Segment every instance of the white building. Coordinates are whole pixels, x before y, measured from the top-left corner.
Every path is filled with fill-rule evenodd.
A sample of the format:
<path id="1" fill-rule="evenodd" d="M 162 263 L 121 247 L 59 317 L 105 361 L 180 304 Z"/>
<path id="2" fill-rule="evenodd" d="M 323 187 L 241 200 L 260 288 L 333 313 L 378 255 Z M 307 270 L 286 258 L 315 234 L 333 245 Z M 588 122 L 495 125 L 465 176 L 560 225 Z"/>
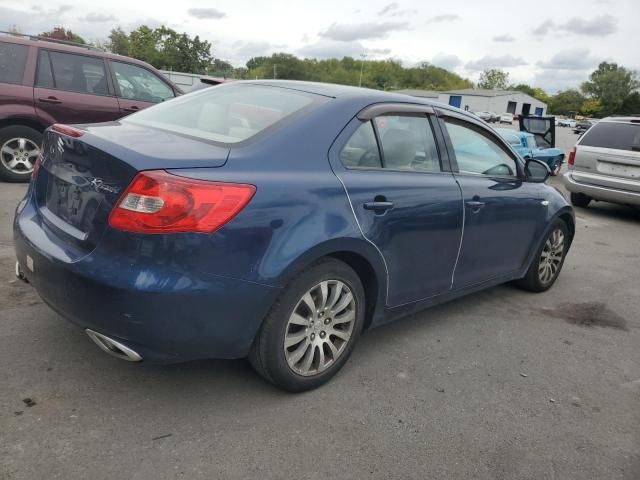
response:
<path id="1" fill-rule="evenodd" d="M 450 105 L 473 112 L 484 111 L 490 111 L 498 114 L 505 113 L 542 116 L 546 114 L 547 110 L 547 104 L 529 95 L 519 91 L 497 90 L 473 89 L 463 89 L 441 92 L 439 92 L 438 101 Z"/>

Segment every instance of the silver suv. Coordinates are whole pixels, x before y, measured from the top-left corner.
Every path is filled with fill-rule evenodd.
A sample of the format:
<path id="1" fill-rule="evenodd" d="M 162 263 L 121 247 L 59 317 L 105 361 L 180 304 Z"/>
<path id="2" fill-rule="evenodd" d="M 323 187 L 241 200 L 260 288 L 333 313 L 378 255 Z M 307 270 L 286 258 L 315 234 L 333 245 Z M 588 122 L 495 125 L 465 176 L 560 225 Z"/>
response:
<path id="1" fill-rule="evenodd" d="M 586 207 L 593 199 L 621 204 L 640 206 L 640 117 L 610 117 L 602 120 L 587 130 L 569 153 L 568 164 L 569 171 L 564 175 L 564 185 L 571 193 L 571 201 L 574 206 Z"/>

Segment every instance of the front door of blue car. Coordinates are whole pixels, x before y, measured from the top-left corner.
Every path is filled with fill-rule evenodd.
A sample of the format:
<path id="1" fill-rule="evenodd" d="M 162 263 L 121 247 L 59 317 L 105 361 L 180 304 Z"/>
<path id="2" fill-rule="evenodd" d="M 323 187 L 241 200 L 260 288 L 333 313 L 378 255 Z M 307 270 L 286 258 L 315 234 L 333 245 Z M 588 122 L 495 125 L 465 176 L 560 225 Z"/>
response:
<path id="1" fill-rule="evenodd" d="M 335 172 L 346 188 L 350 202 L 364 237 L 376 246 L 385 260 L 388 274 L 387 306 L 397 306 L 449 291 L 452 285 L 452 277 L 460 245 L 463 216 L 461 192 L 446 162 L 441 161 L 435 135 L 442 135 L 440 130 L 434 130 L 434 112 L 429 106 L 397 107 L 377 105 L 373 110 L 361 114 L 348 125 L 335 143 L 330 153 L 331 162 Z"/>
<path id="2" fill-rule="evenodd" d="M 454 276 L 454 289 L 462 288 L 505 276 L 511 276 L 523 268 L 534 245 L 542 233 L 546 211 L 544 200 L 544 185 L 523 181 L 522 167 L 516 156 L 501 139 L 479 123 L 453 113 L 442 111 L 440 124 L 444 131 L 454 174 L 461 187 L 465 208 L 464 232 L 460 254 Z"/>

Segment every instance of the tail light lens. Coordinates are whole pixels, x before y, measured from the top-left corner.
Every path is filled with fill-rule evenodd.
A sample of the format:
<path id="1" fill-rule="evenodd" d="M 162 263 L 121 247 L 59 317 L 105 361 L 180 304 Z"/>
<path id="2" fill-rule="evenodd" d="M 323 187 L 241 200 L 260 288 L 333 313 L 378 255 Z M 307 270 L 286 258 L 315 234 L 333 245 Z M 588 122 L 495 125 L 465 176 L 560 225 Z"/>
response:
<path id="1" fill-rule="evenodd" d="M 567 162 L 569 166 L 573 166 L 575 162 L 576 149 L 575 147 L 570 150 L 568 158 L 568 162 Z"/>
<path id="2" fill-rule="evenodd" d="M 140 233 L 161 233 L 192 232 L 211 233 L 227 223 L 250 201 L 256 190 L 254 185 L 214 182 L 185 178 L 174 175 L 162 170 L 139 172 L 122 196 L 108 218 L 110 226 L 117 229 Z"/>

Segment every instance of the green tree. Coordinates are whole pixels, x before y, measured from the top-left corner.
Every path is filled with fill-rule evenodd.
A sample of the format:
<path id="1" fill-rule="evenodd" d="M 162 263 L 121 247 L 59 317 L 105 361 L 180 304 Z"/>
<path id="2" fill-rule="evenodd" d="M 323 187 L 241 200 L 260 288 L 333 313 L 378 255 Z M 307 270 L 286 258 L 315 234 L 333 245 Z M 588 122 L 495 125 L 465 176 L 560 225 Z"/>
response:
<path id="1" fill-rule="evenodd" d="M 122 55 L 129 55 L 129 51 L 130 43 L 129 35 L 119 26 L 110 31 L 106 45 L 106 47 L 110 52 Z"/>
<path id="2" fill-rule="evenodd" d="M 45 37 L 57 40 L 86 44 L 87 42 L 80 36 L 65 28 L 60 26 L 55 26 L 51 31 L 43 32 L 37 36 Z"/>
<path id="3" fill-rule="evenodd" d="M 598 99 L 602 106 L 602 115 L 609 115 L 619 113 L 626 99 L 636 90 L 640 87 L 640 83 L 637 78 L 636 73 L 614 63 L 602 62 L 594 72 L 590 76 L 588 81 L 583 83 L 581 87 L 582 91 L 592 98 Z"/>
<path id="4" fill-rule="evenodd" d="M 482 72 L 479 79 L 477 86 L 483 89 L 495 89 L 504 90 L 508 88 L 509 82 L 509 74 L 501 69 L 493 68 L 495 69 L 487 69 Z"/>
<path id="5" fill-rule="evenodd" d="M 582 105 L 579 112 L 586 116 L 591 117 L 598 116 L 601 112 L 603 108 L 601 103 L 599 99 L 587 99 Z"/>
<path id="6" fill-rule="evenodd" d="M 549 99 L 549 112 L 555 115 L 568 115 L 571 113 L 576 113 L 580 111 L 586 99 L 578 90 L 570 89 L 569 90 L 561 91 Z"/>
<path id="7" fill-rule="evenodd" d="M 633 92 L 625 99 L 621 107 L 620 112 L 622 114 L 631 114 L 640 115 L 640 92 Z"/>
<path id="8" fill-rule="evenodd" d="M 129 42 L 128 55 L 147 62 L 158 68 L 191 73 L 205 73 L 209 67 L 213 59 L 211 52 L 211 44 L 207 41 L 201 41 L 198 35 L 192 39 L 185 33 L 180 34 L 173 29 L 163 26 L 153 29 L 143 25 L 129 34 Z"/>

